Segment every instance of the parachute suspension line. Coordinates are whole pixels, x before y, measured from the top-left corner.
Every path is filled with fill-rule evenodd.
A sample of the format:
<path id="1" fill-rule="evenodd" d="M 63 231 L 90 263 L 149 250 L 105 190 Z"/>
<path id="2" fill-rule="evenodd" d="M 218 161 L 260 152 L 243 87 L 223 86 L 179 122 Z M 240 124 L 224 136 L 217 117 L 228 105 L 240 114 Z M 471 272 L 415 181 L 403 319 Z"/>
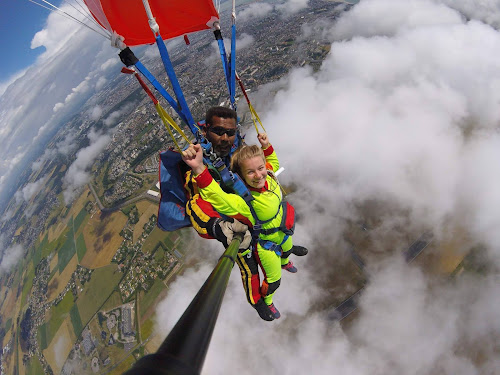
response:
<path id="1" fill-rule="evenodd" d="M 135 76 L 139 83 L 146 93 L 151 99 L 155 106 L 156 110 L 167 130 L 178 151 L 182 153 L 182 149 L 179 145 L 172 131 L 172 127 L 188 144 L 192 142 L 175 122 L 171 116 L 165 110 L 161 105 L 149 88 L 135 70 L 123 67 L 121 71 L 126 74 L 132 74 Z"/>
<path id="2" fill-rule="evenodd" d="M 48 6 L 44 5 L 33 0 L 27 0 L 30 2 L 43 8 L 60 15 L 77 23 L 85 27 L 106 38 L 106 39 L 110 39 L 112 38 L 108 35 L 102 32 L 102 30 L 99 26 L 99 29 L 95 29 L 84 22 L 80 20 L 59 8 L 55 6 L 49 2 L 45 0 L 40 0 L 43 2 L 50 6 Z"/>
<path id="3" fill-rule="evenodd" d="M 156 21 L 155 17 L 154 17 L 150 7 L 149 2 L 148 0 L 142 0 L 144 7 L 148 17 L 148 21 L 149 25 L 155 36 L 156 37 L 159 33 L 159 26 Z"/>
<path id="4" fill-rule="evenodd" d="M 62 0 L 69 5 L 84 17 L 84 18 L 100 28 L 100 26 L 93 17 L 92 15 L 84 5 L 80 1 L 76 0 L 74 0 L 75 4 L 76 4 L 80 7 L 78 8 L 69 1 L 67 0 Z M 95 2 L 95 0 L 88 0 L 91 1 Z"/>
<path id="5" fill-rule="evenodd" d="M 257 134 L 259 134 L 259 130 L 257 125 L 257 121 L 259 123 L 265 133 L 266 131 L 261 121 L 248 96 L 246 92 L 246 90 L 241 80 L 237 74 L 235 74 L 236 80 L 237 80 L 241 90 L 247 102 L 252 119 L 254 125 L 256 130 Z"/>

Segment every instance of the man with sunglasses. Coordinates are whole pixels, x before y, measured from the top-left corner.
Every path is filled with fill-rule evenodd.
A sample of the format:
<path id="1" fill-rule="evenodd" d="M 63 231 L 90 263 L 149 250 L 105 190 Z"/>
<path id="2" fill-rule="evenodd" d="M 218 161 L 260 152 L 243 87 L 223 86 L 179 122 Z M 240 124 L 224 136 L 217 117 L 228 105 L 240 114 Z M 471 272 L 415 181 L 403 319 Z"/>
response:
<path id="1" fill-rule="evenodd" d="M 235 111 L 229 108 L 223 107 L 211 107 L 206 114 L 205 125 L 201 129 L 204 136 L 211 142 L 213 150 L 217 155 L 223 159 L 227 158 L 234 151 L 233 146 L 235 142 L 237 129 L 236 125 L 237 121 L 237 115 Z"/>
<path id="2" fill-rule="evenodd" d="M 186 212 L 190 218 L 192 225 L 201 237 L 213 239 L 215 238 L 227 248 L 232 241 L 233 233 L 244 232 L 245 237 L 241 244 L 236 261 L 240 269 L 243 285 L 248 302 L 254 307 L 263 320 L 271 321 L 275 318 L 262 298 L 260 291 L 260 280 L 257 262 L 250 246 L 251 242 L 251 236 L 247 226 L 234 218 L 223 217 L 207 202 L 200 197 L 194 176 L 189 169 L 185 176 L 185 183 L 184 187 L 189 197 L 186 207 Z M 222 159 L 229 168 L 231 154 L 236 150 L 235 142 L 237 133 L 237 113 L 232 109 L 218 106 L 210 108 L 206 114 L 205 125 L 201 127 L 202 134 L 212 144 L 212 148 L 216 155 Z M 231 191 L 225 187 L 217 170 L 209 165 L 209 170 L 213 177 L 221 186 L 224 190 Z"/>

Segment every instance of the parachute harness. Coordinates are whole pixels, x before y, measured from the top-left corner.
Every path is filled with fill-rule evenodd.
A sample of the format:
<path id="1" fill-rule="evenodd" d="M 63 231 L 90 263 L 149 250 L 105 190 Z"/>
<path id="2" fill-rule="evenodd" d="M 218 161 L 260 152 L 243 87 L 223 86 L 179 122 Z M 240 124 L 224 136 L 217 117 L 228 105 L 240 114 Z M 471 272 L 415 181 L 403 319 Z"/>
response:
<path id="1" fill-rule="evenodd" d="M 235 192 L 245 201 L 255 221 L 255 223 L 251 229 L 252 239 L 252 247 L 254 247 L 258 242 L 264 249 L 273 251 L 280 257 L 282 253 L 282 246 L 294 232 L 294 224 L 287 227 L 288 210 L 291 206 L 272 191 L 269 191 L 280 199 L 279 207 L 274 216 L 267 220 L 261 220 L 258 216 L 253 206 L 252 202 L 254 199 L 248 188 L 243 182 L 240 176 L 236 173 L 228 172 L 232 175 L 235 182 L 232 187 Z M 282 241 L 278 243 L 269 240 L 261 239 L 259 235 L 270 235 L 275 233 L 281 230 L 285 235 Z M 281 211 L 282 213 L 282 218 L 279 227 L 268 228 L 264 229 L 263 226 L 276 218 Z M 281 187 L 276 177 L 272 171 L 268 170 L 268 173 L 277 183 Z M 245 255 L 251 250 L 248 250 L 241 255 Z"/>

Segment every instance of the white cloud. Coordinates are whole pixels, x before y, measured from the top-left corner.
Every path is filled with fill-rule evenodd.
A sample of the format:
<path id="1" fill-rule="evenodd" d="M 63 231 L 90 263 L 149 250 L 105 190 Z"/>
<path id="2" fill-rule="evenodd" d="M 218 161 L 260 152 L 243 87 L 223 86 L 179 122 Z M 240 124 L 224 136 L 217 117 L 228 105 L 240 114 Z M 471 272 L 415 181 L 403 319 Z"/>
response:
<path id="1" fill-rule="evenodd" d="M 243 22 L 249 20 L 253 20 L 265 17 L 273 10 L 273 6 L 267 3 L 263 2 L 253 3 L 237 14 L 237 22 Z"/>
<path id="2" fill-rule="evenodd" d="M 70 94 L 68 94 L 64 100 L 64 104 L 60 103 L 57 104 L 58 108 L 54 108 L 54 112 L 55 112 L 63 107 L 67 104 L 74 100 L 77 95 L 82 94 L 86 94 L 90 89 L 89 83 L 88 82 L 90 78 L 88 75 L 87 77 L 75 87 L 72 89 Z"/>
<path id="3" fill-rule="evenodd" d="M 92 108 L 91 113 L 91 119 L 95 121 L 99 119 L 101 117 L 103 110 L 101 106 L 97 105 L 96 106 Z"/>
<path id="4" fill-rule="evenodd" d="M 17 191 L 15 195 L 16 199 L 17 202 L 24 201 L 28 203 L 33 197 L 36 193 L 38 193 L 41 188 L 43 188 L 46 180 L 45 176 L 33 182 L 31 182 L 25 185 L 22 189 Z"/>
<path id="5" fill-rule="evenodd" d="M 120 60 L 116 57 L 114 57 L 109 59 L 102 64 L 101 63 L 100 69 L 104 71 L 105 70 L 109 70 L 107 69 L 113 68 L 120 64 Z"/>
<path id="6" fill-rule="evenodd" d="M 0 97 L 4 94 L 8 87 L 14 83 L 17 79 L 25 75 L 27 69 L 23 69 L 13 74 L 3 82 L 0 82 Z"/>
<path id="7" fill-rule="evenodd" d="M 3 256 L 0 265 L 0 273 L 9 272 L 16 265 L 23 255 L 24 251 L 23 246 L 16 244 L 9 247 L 3 252 Z"/>
<path id="8" fill-rule="evenodd" d="M 276 5 L 276 9 L 284 13 L 285 14 L 292 14 L 297 12 L 307 7 L 309 2 L 309 0 L 287 0 L 282 4 L 280 4 Z"/>
<path id="9" fill-rule="evenodd" d="M 103 77 L 99 77 L 95 85 L 95 89 L 96 91 L 100 91 L 104 86 L 107 82 L 107 79 Z"/>
<path id="10" fill-rule="evenodd" d="M 50 148 L 45 149 L 44 153 L 33 163 L 31 167 L 33 171 L 39 171 L 42 166 L 48 161 L 56 158 L 59 154 L 64 156 L 68 156 L 77 149 L 76 134 L 70 132 L 66 135 L 64 139 L 56 144 L 54 148 Z"/>
<path id="11" fill-rule="evenodd" d="M 333 36 L 336 40 L 362 36 L 366 37 L 381 36 L 392 36 L 398 32 L 405 32 L 409 29 L 418 28 L 421 30 L 434 27 L 446 27 L 446 25 L 453 25 L 461 22 L 462 18 L 458 12 L 443 5 L 440 5 L 430 0 L 410 0 L 403 2 L 395 0 L 367 0 L 353 7 L 349 12 L 349 17 L 340 17 L 335 27 L 331 31 Z"/>
<path id="12" fill-rule="evenodd" d="M 118 110 L 113 112 L 106 117 L 103 122 L 108 127 L 110 127 L 116 125 L 121 118 L 122 118 L 125 113 L 130 112 L 134 107 L 135 109 L 135 104 L 131 103 L 123 106 L 119 109 Z"/>
<path id="13" fill-rule="evenodd" d="M 77 138 L 75 133 L 69 132 L 62 141 L 57 143 L 56 146 L 58 152 L 63 155 L 66 156 L 70 155 L 75 150 L 77 146 L 76 142 L 75 142 Z"/>
<path id="14" fill-rule="evenodd" d="M 102 150 L 105 148 L 111 139 L 110 135 L 97 132 L 92 129 L 91 130 L 88 135 L 90 142 L 89 146 L 86 147 L 79 150 L 76 155 L 76 159 L 69 167 L 63 180 L 64 182 L 64 188 L 63 195 L 66 204 L 70 203 L 76 196 L 81 187 L 90 181 L 90 177 L 89 169 Z"/>
<path id="15" fill-rule="evenodd" d="M 441 2 L 454 9 L 458 10 L 468 18 L 479 20 L 488 24 L 497 29 L 500 27 L 500 2 L 497 0 L 483 0 L 479 1 L 473 0 L 463 0 L 459 1 L 447 0 L 441 0 Z"/>

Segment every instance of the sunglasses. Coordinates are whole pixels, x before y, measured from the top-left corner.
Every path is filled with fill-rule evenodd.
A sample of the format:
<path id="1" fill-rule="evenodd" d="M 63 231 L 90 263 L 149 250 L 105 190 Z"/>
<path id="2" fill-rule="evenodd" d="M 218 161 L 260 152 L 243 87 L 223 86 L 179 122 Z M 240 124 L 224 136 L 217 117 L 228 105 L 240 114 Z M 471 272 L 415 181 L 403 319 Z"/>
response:
<path id="1" fill-rule="evenodd" d="M 208 130 L 209 131 L 219 136 L 223 136 L 225 134 L 229 137 L 231 137 L 235 135 L 236 133 L 236 128 L 228 129 L 220 127 L 209 127 Z"/>

